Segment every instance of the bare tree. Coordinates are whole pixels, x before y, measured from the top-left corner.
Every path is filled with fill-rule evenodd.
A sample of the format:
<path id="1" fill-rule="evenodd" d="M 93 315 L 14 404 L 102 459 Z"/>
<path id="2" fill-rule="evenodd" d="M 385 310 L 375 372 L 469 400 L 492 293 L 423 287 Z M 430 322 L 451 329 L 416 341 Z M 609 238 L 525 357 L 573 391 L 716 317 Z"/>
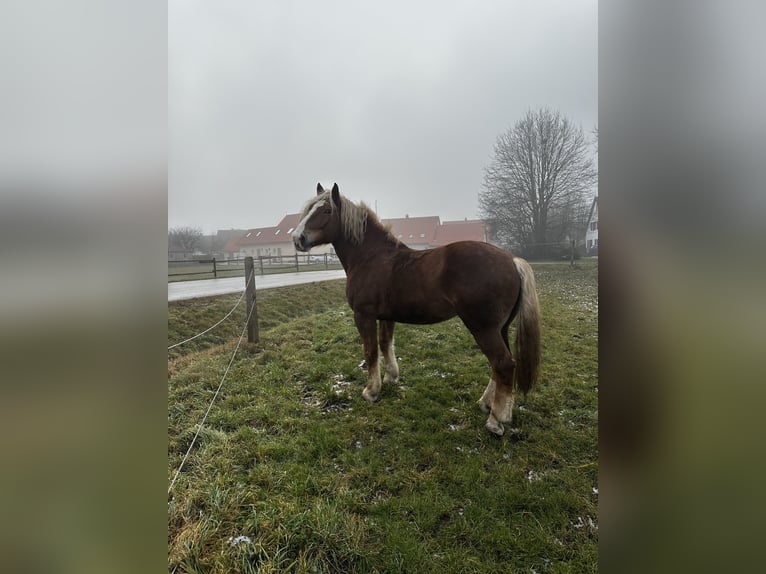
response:
<path id="1" fill-rule="evenodd" d="M 177 227 L 168 230 L 168 244 L 171 249 L 175 249 L 187 251 L 193 251 L 199 243 L 202 237 L 202 231 L 200 228 L 192 227 Z"/>
<path id="2" fill-rule="evenodd" d="M 595 148 L 596 154 L 598 154 L 599 134 L 599 130 L 598 126 L 595 126 L 592 132 L 593 136 L 593 140 Z"/>
<path id="3" fill-rule="evenodd" d="M 506 245 L 519 245 L 532 255 L 539 253 L 534 247 L 561 240 L 562 230 L 568 230 L 571 226 L 562 221 L 578 211 L 584 196 L 596 180 L 596 173 L 588 142 L 582 130 L 558 112 L 544 109 L 537 111 L 530 111 L 510 129 L 498 137 L 494 147 L 494 157 L 484 174 L 484 190 L 479 195 L 479 204 L 484 217 L 490 222 L 499 241 Z"/>

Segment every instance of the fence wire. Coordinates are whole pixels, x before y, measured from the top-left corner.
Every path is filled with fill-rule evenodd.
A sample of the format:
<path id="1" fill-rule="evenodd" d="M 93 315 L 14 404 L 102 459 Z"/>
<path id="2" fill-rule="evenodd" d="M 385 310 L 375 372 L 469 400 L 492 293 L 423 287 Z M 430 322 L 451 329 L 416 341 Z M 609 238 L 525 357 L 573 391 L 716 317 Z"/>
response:
<path id="1" fill-rule="evenodd" d="M 254 271 L 253 271 L 239 299 L 232 309 L 219 321 L 215 324 L 207 329 L 187 339 L 174 344 L 168 347 L 168 350 L 170 350 L 193 340 L 207 333 L 212 330 L 223 322 L 234 312 L 241 302 L 246 292 L 247 288 L 252 280 L 254 276 Z"/>
<path id="2" fill-rule="evenodd" d="M 186 452 L 168 488 L 168 495 L 169 495 L 200 433 L 220 391 L 240 346 L 243 337 L 245 333 L 253 311 L 256 305 L 253 305 L 248 316 L 235 348 L 219 384 L 209 405 Z"/>

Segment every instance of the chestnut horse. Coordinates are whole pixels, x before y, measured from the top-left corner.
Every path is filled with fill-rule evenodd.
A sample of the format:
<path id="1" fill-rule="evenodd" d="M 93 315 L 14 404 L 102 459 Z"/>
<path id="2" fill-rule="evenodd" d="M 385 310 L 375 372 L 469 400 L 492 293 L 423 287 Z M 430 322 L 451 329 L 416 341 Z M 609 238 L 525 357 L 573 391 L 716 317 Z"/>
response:
<path id="1" fill-rule="evenodd" d="M 379 399 L 381 387 L 378 344 L 384 358 L 385 372 L 384 382 L 398 382 L 399 370 L 394 351 L 394 323 L 431 324 L 459 316 L 491 364 L 491 378 L 478 404 L 489 416 L 485 427 L 500 437 L 504 432 L 503 423 L 511 422 L 515 388 L 526 394 L 537 378 L 540 361 L 540 313 L 533 272 L 526 261 L 490 244 L 472 241 L 462 241 L 427 250 L 413 250 L 397 240 L 364 203 L 357 205 L 340 194 L 336 183 L 328 193 L 318 183 L 316 196 L 305 205 L 292 238 L 297 250 L 304 252 L 317 245 L 331 243 L 346 272 L 347 278 L 346 294 L 358 330 L 363 341 L 369 381 L 363 391 L 364 398 L 372 403 Z M 518 314 L 514 361 L 508 341 L 509 325 Z"/>

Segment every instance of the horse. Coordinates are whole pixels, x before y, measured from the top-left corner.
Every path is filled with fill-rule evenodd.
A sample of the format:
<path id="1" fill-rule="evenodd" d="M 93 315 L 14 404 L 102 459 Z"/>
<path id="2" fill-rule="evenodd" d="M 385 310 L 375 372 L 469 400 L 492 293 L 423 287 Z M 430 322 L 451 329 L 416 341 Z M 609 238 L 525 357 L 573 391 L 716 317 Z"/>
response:
<path id="1" fill-rule="evenodd" d="M 381 383 L 378 346 L 382 354 L 385 370 L 384 383 L 398 383 L 399 369 L 394 351 L 394 323 L 433 324 L 459 316 L 490 363 L 491 373 L 489 382 L 477 404 L 488 416 L 486 428 L 497 436 L 504 435 L 504 424 L 511 423 L 515 389 L 526 395 L 538 377 L 541 353 L 540 330 L 540 311 L 533 271 L 527 261 L 491 244 L 474 241 L 461 241 L 426 250 L 414 250 L 400 242 L 363 202 L 356 204 L 339 193 L 337 182 L 328 192 L 318 182 L 315 196 L 306 203 L 299 217 L 299 222 L 291 236 L 297 251 L 306 252 L 318 245 L 331 243 L 347 275 L 346 296 L 363 343 L 368 379 L 361 395 L 372 404 L 380 399 Z M 509 326 L 518 316 L 514 358 L 508 340 Z"/>

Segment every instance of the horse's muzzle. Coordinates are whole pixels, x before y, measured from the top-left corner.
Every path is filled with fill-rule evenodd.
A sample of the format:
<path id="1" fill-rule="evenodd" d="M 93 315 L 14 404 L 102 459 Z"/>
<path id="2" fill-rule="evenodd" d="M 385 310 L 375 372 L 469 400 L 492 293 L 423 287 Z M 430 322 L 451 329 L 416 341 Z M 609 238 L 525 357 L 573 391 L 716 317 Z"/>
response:
<path id="1" fill-rule="evenodd" d="M 293 237 L 294 244 L 296 249 L 303 252 L 308 251 L 309 247 L 307 239 L 304 233 L 297 236 Z"/>

